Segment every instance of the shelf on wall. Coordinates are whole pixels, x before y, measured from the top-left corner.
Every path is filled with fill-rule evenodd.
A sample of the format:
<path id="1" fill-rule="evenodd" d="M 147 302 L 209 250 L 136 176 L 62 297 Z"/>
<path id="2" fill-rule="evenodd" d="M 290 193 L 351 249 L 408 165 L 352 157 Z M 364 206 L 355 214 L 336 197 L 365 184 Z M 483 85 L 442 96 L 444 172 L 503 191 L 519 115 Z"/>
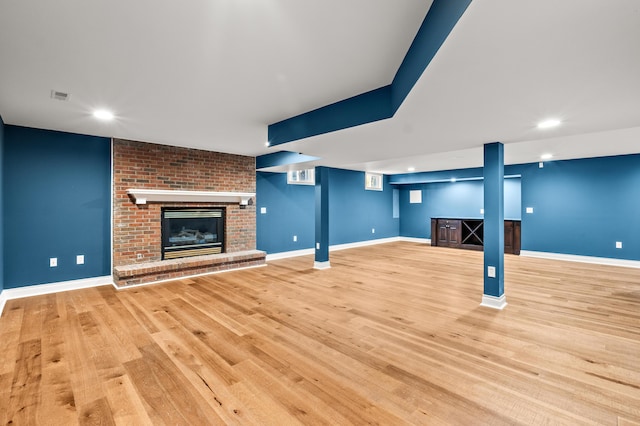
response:
<path id="1" fill-rule="evenodd" d="M 233 192 L 188 191 L 182 190 L 162 190 L 140 189 L 128 189 L 127 194 L 132 197 L 136 204 L 144 204 L 156 202 L 214 202 L 237 203 L 243 206 L 248 205 L 250 200 L 255 197 L 255 193 Z"/>

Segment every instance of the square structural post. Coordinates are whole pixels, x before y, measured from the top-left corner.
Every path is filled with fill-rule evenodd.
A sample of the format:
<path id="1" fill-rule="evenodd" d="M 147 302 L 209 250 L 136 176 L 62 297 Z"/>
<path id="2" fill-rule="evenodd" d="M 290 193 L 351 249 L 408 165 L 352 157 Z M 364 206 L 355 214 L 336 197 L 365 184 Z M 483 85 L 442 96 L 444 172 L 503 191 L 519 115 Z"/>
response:
<path id="1" fill-rule="evenodd" d="M 315 254 L 314 269 L 325 269 L 330 268 L 329 253 L 329 170 L 325 167 L 316 167 L 315 171 Z"/>
<path id="2" fill-rule="evenodd" d="M 503 309 L 507 304 L 504 292 L 504 147 L 502 143 L 497 142 L 484 145 L 484 268 L 483 272 L 484 282 L 484 292 L 481 305 L 497 309 Z"/>

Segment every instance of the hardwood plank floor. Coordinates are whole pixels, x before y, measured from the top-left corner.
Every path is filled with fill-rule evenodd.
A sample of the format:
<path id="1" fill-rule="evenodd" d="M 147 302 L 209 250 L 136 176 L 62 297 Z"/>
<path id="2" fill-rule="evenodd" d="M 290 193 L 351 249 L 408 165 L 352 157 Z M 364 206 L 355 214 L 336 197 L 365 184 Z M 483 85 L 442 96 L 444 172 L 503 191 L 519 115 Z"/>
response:
<path id="1" fill-rule="evenodd" d="M 511 425 L 515 424 L 640 425 L 640 270 L 509 256 L 505 260 L 506 310 L 498 311 L 478 306 L 482 295 L 482 253 L 426 246 L 418 243 L 391 243 L 331 253 L 331 270 L 314 271 L 311 256 L 275 261 L 267 266 L 118 291 L 108 286 L 9 301 L 0 320 L 0 421 L 4 424 L 66 424 L 175 425 L 234 424 L 242 425 L 327 424 Z"/>

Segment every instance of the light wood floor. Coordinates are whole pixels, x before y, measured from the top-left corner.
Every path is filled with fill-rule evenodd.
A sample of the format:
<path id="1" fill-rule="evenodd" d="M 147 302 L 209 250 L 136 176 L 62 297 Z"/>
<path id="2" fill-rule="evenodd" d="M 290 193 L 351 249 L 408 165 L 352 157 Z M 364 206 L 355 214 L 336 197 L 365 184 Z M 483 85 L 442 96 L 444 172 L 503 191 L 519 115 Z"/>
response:
<path id="1" fill-rule="evenodd" d="M 0 320 L 0 420 L 3 424 L 24 425 L 41 424 L 204 425 L 209 424 L 278 425 L 301 424 L 424 424 L 497 425 L 503 424 L 640 425 L 640 270 L 506 256 L 506 308 L 503 312 L 478 306 L 482 295 L 482 253 L 433 247 L 412 243 L 393 243 L 331 253 L 332 270 L 313 271 L 311 257 L 274 261 L 265 267 L 118 291 L 109 286 L 9 301 Z"/>

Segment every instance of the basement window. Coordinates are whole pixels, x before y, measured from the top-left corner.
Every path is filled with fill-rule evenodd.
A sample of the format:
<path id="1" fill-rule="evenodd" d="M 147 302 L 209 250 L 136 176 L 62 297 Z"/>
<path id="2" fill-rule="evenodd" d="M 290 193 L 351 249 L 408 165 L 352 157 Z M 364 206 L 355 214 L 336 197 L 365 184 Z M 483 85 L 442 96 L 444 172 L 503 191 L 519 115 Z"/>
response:
<path id="1" fill-rule="evenodd" d="M 297 170 L 287 172 L 287 184 L 311 185 L 315 185 L 315 169 L 311 169 Z"/>
<path id="2" fill-rule="evenodd" d="M 379 174 L 369 173 L 365 173 L 365 190 L 369 190 L 382 191 L 383 189 L 383 175 Z"/>

